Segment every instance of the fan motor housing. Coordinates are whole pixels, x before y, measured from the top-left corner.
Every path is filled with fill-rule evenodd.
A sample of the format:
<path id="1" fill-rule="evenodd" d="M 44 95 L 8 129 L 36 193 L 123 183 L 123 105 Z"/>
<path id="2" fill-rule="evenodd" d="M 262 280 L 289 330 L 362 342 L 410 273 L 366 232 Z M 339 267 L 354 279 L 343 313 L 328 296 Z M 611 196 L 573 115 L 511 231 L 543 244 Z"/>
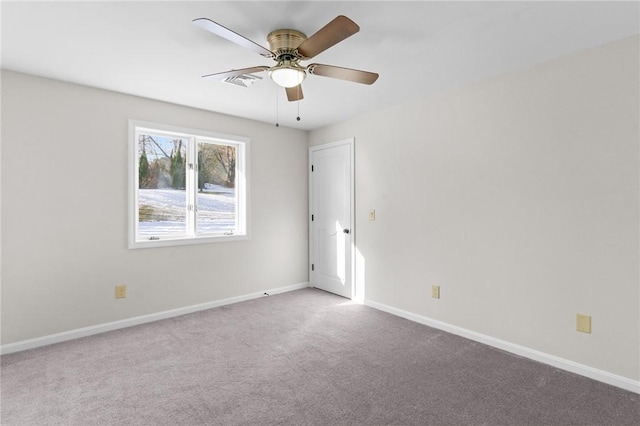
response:
<path id="1" fill-rule="evenodd" d="M 270 49 L 276 55 L 276 60 L 285 59 L 294 59 L 296 56 L 295 51 L 299 45 L 303 43 L 308 38 L 305 34 L 299 31 L 290 29 L 277 29 L 268 34 L 267 39 Z"/>

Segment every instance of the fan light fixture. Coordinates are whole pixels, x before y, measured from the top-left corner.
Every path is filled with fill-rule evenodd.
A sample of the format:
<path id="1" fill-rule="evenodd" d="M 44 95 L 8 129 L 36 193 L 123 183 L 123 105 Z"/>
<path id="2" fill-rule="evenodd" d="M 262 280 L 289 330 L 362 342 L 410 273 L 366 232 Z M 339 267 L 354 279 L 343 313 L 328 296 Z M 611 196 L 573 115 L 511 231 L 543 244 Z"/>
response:
<path id="1" fill-rule="evenodd" d="M 299 31 L 292 29 L 276 29 L 267 35 L 269 49 L 207 18 L 194 18 L 193 23 L 203 29 L 267 58 L 276 61 L 276 65 L 272 67 L 261 65 L 205 75 L 202 78 L 224 80 L 233 84 L 244 85 L 249 81 L 244 78 L 249 75 L 266 71 L 275 84 L 285 88 L 288 102 L 295 102 L 303 99 L 302 84 L 307 74 L 321 76 L 369 85 L 375 83 L 379 74 L 366 71 L 321 64 L 300 65 L 300 62 L 309 60 L 359 31 L 359 26 L 349 18 L 339 15 L 315 33 L 310 37 Z M 227 80 L 239 76 L 235 81 Z"/>
<path id="2" fill-rule="evenodd" d="M 285 60 L 270 69 L 269 74 L 270 78 L 278 85 L 285 88 L 291 88 L 300 85 L 306 76 L 306 71 L 293 62 Z"/>

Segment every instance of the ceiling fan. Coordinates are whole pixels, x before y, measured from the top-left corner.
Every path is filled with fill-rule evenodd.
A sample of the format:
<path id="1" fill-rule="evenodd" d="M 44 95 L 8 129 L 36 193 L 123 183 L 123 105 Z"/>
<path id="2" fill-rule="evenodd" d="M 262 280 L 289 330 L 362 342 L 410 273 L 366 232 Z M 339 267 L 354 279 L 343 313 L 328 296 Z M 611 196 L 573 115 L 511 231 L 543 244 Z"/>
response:
<path id="1" fill-rule="evenodd" d="M 379 74 L 366 71 L 321 64 L 300 65 L 300 61 L 308 60 L 354 34 L 360 30 L 359 26 L 347 17 L 341 15 L 334 19 L 310 37 L 297 30 L 289 29 L 278 29 L 268 34 L 267 39 L 270 50 L 207 18 L 200 18 L 193 20 L 194 24 L 219 36 L 277 62 L 275 66 L 257 66 L 206 75 L 202 78 L 212 78 L 221 79 L 267 71 L 270 78 L 278 85 L 285 88 L 289 102 L 303 99 L 301 84 L 308 74 L 317 75 L 371 85 L 377 80 Z"/>

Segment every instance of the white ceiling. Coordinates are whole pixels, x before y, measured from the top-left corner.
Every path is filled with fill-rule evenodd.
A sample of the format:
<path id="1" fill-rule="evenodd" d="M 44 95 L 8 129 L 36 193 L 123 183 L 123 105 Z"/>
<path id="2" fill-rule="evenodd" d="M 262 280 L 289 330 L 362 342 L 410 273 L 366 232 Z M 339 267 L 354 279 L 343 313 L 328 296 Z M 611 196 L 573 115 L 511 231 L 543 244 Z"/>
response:
<path id="1" fill-rule="evenodd" d="M 55 2 L 2 2 L 0 10 L 2 21 L 2 68 L 268 122 L 275 123 L 277 110 L 280 125 L 309 130 L 421 96 L 429 96 L 484 78 L 524 67 L 577 51 L 640 33 L 639 2 L 429 2 L 423 1 L 401 2 L 318 2 L 296 1 L 272 2 L 165 1 Z M 360 24 L 360 32 L 308 61 L 378 72 L 381 78 L 371 86 L 316 76 L 309 76 L 303 84 L 305 99 L 298 103 L 287 103 L 285 94 L 263 73 L 263 80 L 248 89 L 199 78 L 205 74 L 258 65 L 272 65 L 272 61 L 195 26 L 191 22 L 194 18 L 207 17 L 266 47 L 266 35 L 276 28 L 294 28 L 310 36 L 340 13 Z M 298 108 L 302 120 L 297 123 Z"/>

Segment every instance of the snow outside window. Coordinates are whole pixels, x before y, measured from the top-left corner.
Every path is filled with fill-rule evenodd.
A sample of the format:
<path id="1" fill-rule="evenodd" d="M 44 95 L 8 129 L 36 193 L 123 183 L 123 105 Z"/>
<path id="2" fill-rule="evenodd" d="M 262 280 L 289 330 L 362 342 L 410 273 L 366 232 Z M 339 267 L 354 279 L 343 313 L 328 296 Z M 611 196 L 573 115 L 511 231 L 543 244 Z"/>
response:
<path id="1" fill-rule="evenodd" d="M 177 128 L 153 123 L 145 123 L 131 120 L 130 125 L 130 225 L 129 248 L 136 248 L 248 239 L 248 154 L 249 140 L 241 137 L 217 134 L 198 130 Z"/>

